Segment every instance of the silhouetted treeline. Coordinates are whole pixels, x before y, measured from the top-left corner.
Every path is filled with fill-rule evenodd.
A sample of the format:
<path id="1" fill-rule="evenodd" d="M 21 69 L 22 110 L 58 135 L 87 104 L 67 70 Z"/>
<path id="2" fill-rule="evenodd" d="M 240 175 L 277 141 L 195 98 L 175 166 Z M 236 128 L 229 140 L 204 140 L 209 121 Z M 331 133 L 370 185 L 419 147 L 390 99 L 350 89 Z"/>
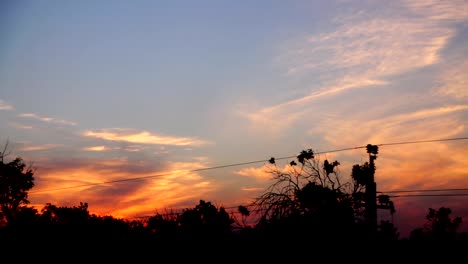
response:
<path id="1" fill-rule="evenodd" d="M 374 230 L 365 215 L 366 204 L 365 183 L 374 169 L 368 163 L 353 166 L 352 182 L 343 182 L 336 170 L 340 162 L 319 161 L 311 150 L 300 152 L 296 161 L 291 161 L 287 170 L 278 168 L 274 158 L 270 159 L 270 170 L 274 183 L 249 206 L 239 206 L 237 214 L 228 213 L 224 207 L 216 207 L 209 201 L 201 200 L 191 208 L 187 208 L 178 213 L 155 214 L 147 218 L 136 220 L 119 219 L 112 216 L 101 216 L 89 213 L 87 202 L 81 202 L 78 206 L 62 207 L 48 203 L 40 211 L 28 206 L 27 193 L 34 185 L 33 171 L 25 165 L 21 158 L 17 158 L 10 162 L 4 162 L 4 156 L 0 154 L 0 242 L 12 245 L 24 243 L 43 243 L 47 241 L 62 244 L 79 241 L 94 245 L 107 244 L 120 245 L 125 244 L 184 245 L 236 243 L 243 246 L 260 244 L 273 246 L 283 243 L 319 243 L 338 242 L 351 245 L 361 242 L 378 242 L 401 241 L 397 228 L 389 221 L 381 221 Z M 450 219 L 451 209 L 443 207 L 438 209 L 429 208 L 426 225 L 414 229 L 407 241 L 468 241 L 466 233 L 457 232 L 462 223 L 461 217 Z M 388 197 L 382 196 L 376 202 L 382 208 L 394 212 L 393 204 Z M 253 224 L 247 224 L 249 218 L 254 219 Z"/>
<path id="2" fill-rule="evenodd" d="M 330 212 L 321 212 L 308 215 L 292 215 L 286 218 L 268 221 L 264 220 L 252 226 L 239 226 L 235 224 L 236 220 L 234 216 L 227 213 L 223 207 L 216 207 L 208 201 L 200 200 L 199 204 L 192 208 L 185 209 L 179 214 L 157 214 L 144 219 L 131 221 L 110 216 L 100 216 L 88 213 L 88 203 L 82 203 L 78 206 L 68 207 L 63 207 L 47 204 L 40 212 L 30 207 L 20 207 L 14 218 L 0 228 L 0 235 L 2 242 L 17 243 L 25 241 L 38 243 L 42 241 L 51 239 L 59 241 L 81 240 L 93 243 L 100 242 L 130 242 L 181 243 L 214 241 L 235 242 L 257 242 L 268 243 L 276 240 L 317 242 L 328 241 L 356 242 L 369 240 L 366 228 L 363 224 L 354 223 L 344 209 L 329 207 Z M 438 211 L 430 208 L 428 213 L 429 225 L 414 230 L 408 240 L 421 241 L 468 241 L 465 233 L 458 233 L 457 229 L 461 222 L 460 218 L 450 219 L 450 209 L 442 207 Z M 396 228 L 389 222 L 382 222 L 377 235 L 377 241 L 397 241 Z"/>

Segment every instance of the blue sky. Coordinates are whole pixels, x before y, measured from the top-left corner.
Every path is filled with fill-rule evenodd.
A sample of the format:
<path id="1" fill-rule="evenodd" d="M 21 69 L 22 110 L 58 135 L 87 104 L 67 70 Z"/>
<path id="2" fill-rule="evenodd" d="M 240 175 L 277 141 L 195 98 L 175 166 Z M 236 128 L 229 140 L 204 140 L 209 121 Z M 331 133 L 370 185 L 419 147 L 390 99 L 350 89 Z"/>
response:
<path id="1" fill-rule="evenodd" d="M 1 1 L 0 10 L 0 140 L 9 142 L 12 154 L 22 156 L 36 167 L 36 191 L 229 164 L 292 155 L 309 148 L 320 151 L 373 144 L 467 136 L 468 6 L 466 1 L 225 1 L 140 1 Z M 270 183 L 260 163 L 198 173 L 178 174 L 138 181 L 30 194 L 31 203 L 39 206 L 49 201 L 61 205 L 75 205 L 81 201 L 89 202 L 92 212 L 128 217 L 151 214 L 158 208 L 195 205 L 200 198 L 229 206 L 243 203 L 256 196 Z M 466 141 L 458 141 L 382 148 L 378 162 L 377 189 L 465 188 L 468 184 L 467 163 L 468 150 Z M 466 218 L 468 209 L 462 206 L 466 199 L 443 199 L 397 200 L 397 208 L 418 207 L 422 220 L 428 206 L 446 205 Z M 351 165 L 367 160 L 365 151 L 358 150 L 326 154 L 326 158 L 341 160 L 343 177 L 348 177 Z M 400 221 L 404 223 L 405 215 L 401 212 Z"/>

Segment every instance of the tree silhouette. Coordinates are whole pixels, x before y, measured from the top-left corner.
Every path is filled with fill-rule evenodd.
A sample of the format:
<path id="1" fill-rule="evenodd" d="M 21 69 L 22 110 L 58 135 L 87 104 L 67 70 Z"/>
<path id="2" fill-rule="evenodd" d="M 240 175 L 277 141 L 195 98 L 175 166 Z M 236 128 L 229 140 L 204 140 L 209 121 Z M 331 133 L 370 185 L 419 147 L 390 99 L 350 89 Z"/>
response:
<path id="1" fill-rule="evenodd" d="M 452 241 L 458 239 L 458 234 L 457 232 L 462 223 L 462 217 L 456 217 L 452 220 L 450 216 L 452 212 L 450 208 L 445 207 L 441 207 L 437 210 L 431 208 L 427 209 L 430 210 L 426 216 L 427 221 L 423 227 L 412 230 L 410 234 L 410 240 L 429 240 L 448 241 Z"/>
<path id="2" fill-rule="evenodd" d="M 42 213 L 41 217 L 41 221 L 45 223 L 61 225 L 82 225 L 86 223 L 89 219 L 90 215 L 88 209 L 88 204 L 81 202 L 79 206 L 65 207 L 61 207 L 54 205 L 48 202 L 41 211 Z"/>
<path id="3" fill-rule="evenodd" d="M 178 214 L 172 211 L 170 211 L 163 214 L 157 213 L 146 220 L 146 227 L 150 234 L 154 234 L 158 239 L 175 239 L 179 234 L 179 227 Z"/>
<path id="4" fill-rule="evenodd" d="M 13 222 L 20 207 L 29 204 L 28 196 L 28 192 L 34 185 L 34 172 L 32 168 L 27 166 L 20 156 L 9 162 L 5 162 L 6 150 L 6 146 L 0 154 L 0 223 L 3 222 L 9 223 Z"/>
<path id="5" fill-rule="evenodd" d="M 240 215 L 240 219 L 233 214 L 232 213 L 232 218 L 235 222 L 236 226 L 241 229 L 250 228 L 250 227 L 247 223 L 247 219 L 250 215 L 250 212 L 246 206 L 239 205 L 241 206 L 238 206 L 237 210 Z"/>
<path id="6" fill-rule="evenodd" d="M 348 237 L 352 236 L 355 221 L 353 193 L 358 191 L 359 187 L 354 187 L 352 181 L 344 182 L 339 174 L 338 168 L 340 164 L 337 160 L 332 162 L 326 160 L 321 163 L 312 150 L 308 149 L 303 151 L 283 169 L 278 167 L 274 158 L 270 158 L 267 172 L 272 175 L 273 182 L 262 195 L 256 198 L 253 205 L 260 214 L 260 218 L 256 227 L 264 232 L 285 235 L 311 235 L 317 238 L 332 237 Z"/>
<path id="7" fill-rule="evenodd" d="M 192 209 L 187 209 L 180 215 L 179 224 L 184 236 L 192 238 L 225 237 L 231 233 L 234 221 L 223 207 L 218 208 L 210 203 L 203 200 L 200 200 L 198 205 L 197 205 Z"/>

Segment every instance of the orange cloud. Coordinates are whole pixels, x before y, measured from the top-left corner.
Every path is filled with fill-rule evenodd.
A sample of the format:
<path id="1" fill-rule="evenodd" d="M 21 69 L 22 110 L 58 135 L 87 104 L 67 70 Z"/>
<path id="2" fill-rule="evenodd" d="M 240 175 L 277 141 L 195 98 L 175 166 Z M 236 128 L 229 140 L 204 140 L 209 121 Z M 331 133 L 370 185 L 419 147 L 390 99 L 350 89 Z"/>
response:
<path id="1" fill-rule="evenodd" d="M 345 120 L 338 118 L 322 119 L 320 125 L 309 130 L 310 135 L 321 135 L 331 147 L 355 146 L 370 143 L 375 144 L 379 143 L 425 139 L 456 137 L 464 133 L 466 129 L 463 123 L 463 112 L 468 111 L 468 105 L 451 105 L 429 108 L 398 114 L 387 114 L 396 106 L 390 105 L 382 105 L 374 108 L 372 112 L 356 113 L 352 117 Z"/>
<path id="2" fill-rule="evenodd" d="M 206 144 L 207 142 L 202 140 L 186 137 L 162 136 L 145 131 L 137 132 L 126 129 L 105 129 L 98 131 L 92 131 L 90 130 L 83 133 L 84 136 L 98 138 L 111 141 L 122 141 L 132 143 L 134 143 L 164 145 L 187 146 L 197 146 Z"/>
<path id="3" fill-rule="evenodd" d="M 263 189 L 265 188 L 253 187 L 241 187 L 242 192 L 243 191 L 252 192 L 257 192 L 265 190 Z"/>
<path id="4" fill-rule="evenodd" d="M 260 167 L 250 167 L 244 168 L 234 172 L 235 174 L 248 177 L 252 177 L 258 180 L 263 181 L 268 181 L 273 179 L 273 175 L 271 172 L 271 168 L 265 165 L 264 165 Z"/>
<path id="5" fill-rule="evenodd" d="M 218 185 L 214 182 L 206 179 L 192 170 L 205 167 L 207 165 L 199 161 L 168 163 L 159 169 L 149 162 L 131 162 L 126 159 L 97 159 L 95 160 L 79 160 L 69 161 L 45 160 L 34 162 L 37 169 L 35 177 L 36 185 L 29 195 L 32 205 L 38 208 L 49 202 L 61 206 L 67 206 L 79 204 L 79 202 L 88 202 L 91 213 L 102 215 L 112 215 L 116 217 L 134 217 L 140 215 L 149 215 L 154 214 L 155 210 L 185 204 L 192 206 L 192 202 L 202 198 Z"/>
<path id="6" fill-rule="evenodd" d="M 467 172 L 468 156 L 468 141 L 460 141 L 454 142 L 449 141 L 445 142 L 437 142 L 416 144 L 390 145 L 380 147 L 380 153 L 376 163 L 378 170 L 376 176 L 380 190 L 442 188 L 464 187 L 468 186 Z M 340 147 L 344 145 L 350 146 L 399 142 L 407 142 L 431 139 L 456 138 L 466 134 L 466 126 L 460 121 L 461 113 L 468 110 L 467 106 L 461 105 L 454 105 L 445 107 L 424 109 L 404 114 L 391 115 L 386 117 L 366 120 L 367 116 L 361 118 L 363 119 L 330 121 L 330 125 L 319 128 L 329 145 Z M 364 162 L 358 158 L 364 157 L 365 162 L 367 158 L 364 150 L 343 153 L 337 159 L 353 159 L 358 163 Z M 327 129 L 332 126 L 336 129 Z"/>
<path id="7" fill-rule="evenodd" d="M 83 150 L 88 151 L 94 151 L 98 152 L 105 151 L 109 150 L 109 148 L 105 146 L 101 145 L 102 146 L 95 146 L 87 147 L 83 148 Z"/>
<path id="8" fill-rule="evenodd" d="M 28 146 L 22 147 L 18 150 L 23 151 L 39 151 L 52 149 L 57 148 L 62 146 L 64 145 L 56 144 L 43 144 L 45 145 Z"/>
<path id="9" fill-rule="evenodd" d="M 377 120 L 373 122 L 375 122 L 383 124 L 387 124 L 387 126 L 391 126 L 397 123 L 401 123 L 411 121 L 440 116 L 456 112 L 468 110 L 468 105 L 450 105 L 441 107 L 425 109 L 413 112 L 406 113 L 385 118 L 385 120 Z"/>

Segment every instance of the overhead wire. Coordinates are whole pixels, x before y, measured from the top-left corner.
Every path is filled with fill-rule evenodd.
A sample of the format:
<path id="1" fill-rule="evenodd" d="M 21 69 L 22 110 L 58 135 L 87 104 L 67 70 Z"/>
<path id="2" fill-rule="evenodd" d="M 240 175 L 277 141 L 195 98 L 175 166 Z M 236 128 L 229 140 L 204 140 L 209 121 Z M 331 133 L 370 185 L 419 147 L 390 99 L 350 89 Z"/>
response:
<path id="1" fill-rule="evenodd" d="M 407 197 L 447 197 L 454 196 L 452 197 L 461 196 L 468 196 L 468 193 L 463 193 L 459 194 L 417 194 L 399 195 L 394 195 L 388 196 L 392 198 Z"/>
<path id="2" fill-rule="evenodd" d="M 172 172 L 157 174 L 138 177 L 128 178 L 115 180 L 102 182 L 77 185 L 62 187 L 28 192 L 33 194 L 38 193 L 49 192 L 62 190 L 69 189 L 87 187 L 107 184 L 114 183 L 137 180 L 167 176 L 191 173 L 224 168 L 231 167 L 247 165 L 255 164 L 263 162 L 269 162 L 269 158 L 264 160 L 260 160 L 245 162 L 230 164 L 209 167 L 183 171 Z M 314 153 L 316 154 L 321 154 L 337 152 L 356 149 L 364 148 L 367 146 L 360 146 L 356 147 L 346 148 L 319 152 Z M 275 160 L 280 160 L 292 158 L 296 158 L 298 156 L 296 155 L 290 156 L 275 158 Z"/>
<path id="3" fill-rule="evenodd" d="M 402 193 L 421 192 L 435 192 L 454 191 L 468 191 L 468 188 L 449 188 L 445 189 L 429 189 L 403 190 L 382 191 L 377 191 L 377 193 Z"/>
<path id="4" fill-rule="evenodd" d="M 29 194 L 34 194 L 39 193 L 50 192 L 69 189 L 80 188 L 100 185 L 123 182 L 137 180 L 153 178 L 181 174 L 191 173 L 224 168 L 232 167 L 255 164 L 263 162 L 267 162 L 271 159 L 263 159 L 265 160 L 260 160 L 243 162 L 223 165 L 202 168 L 184 171 L 171 172 L 137 177 L 121 179 L 109 181 L 77 185 L 61 187 L 49 189 L 34 191 L 29 192 Z M 457 138 L 435 139 L 430 140 L 410 141 L 397 142 L 376 144 L 378 146 L 385 146 L 400 145 L 422 143 L 441 142 L 445 141 L 449 141 L 468 140 L 468 137 L 459 137 Z M 313 154 L 321 154 L 332 153 L 351 150 L 361 149 L 368 147 L 367 146 L 360 146 L 350 147 L 326 151 L 316 152 Z M 294 158 L 298 157 L 296 155 L 275 158 L 275 160 L 280 160 Z"/>
<path id="5" fill-rule="evenodd" d="M 419 194 L 397 195 L 393 195 L 389 196 L 390 198 L 411 197 L 451 197 L 464 196 L 468 196 L 468 193 L 462 193 L 460 194 Z M 157 215 L 165 217 L 170 216 L 177 216 L 181 214 L 186 210 L 191 210 L 188 208 L 186 209 L 171 210 L 171 212 L 161 213 L 156 213 L 153 215 L 141 216 L 131 217 L 127 217 L 127 219 L 142 219 L 151 217 Z M 241 206 L 248 208 L 255 207 L 255 205 L 240 205 L 236 206 L 227 206 L 229 207 L 220 206 L 217 208 L 230 209 L 235 209 L 240 207 Z M 252 209 L 254 210 L 249 210 L 249 212 L 255 212 L 262 211 L 262 209 Z M 237 211 L 229 210 L 231 211 L 227 212 L 229 214 L 240 213 Z M 468 190 L 468 189 L 454 189 L 457 190 Z M 444 189 L 447 190 L 455 190 L 453 189 Z M 439 191 L 443 191 L 442 189 Z"/>

